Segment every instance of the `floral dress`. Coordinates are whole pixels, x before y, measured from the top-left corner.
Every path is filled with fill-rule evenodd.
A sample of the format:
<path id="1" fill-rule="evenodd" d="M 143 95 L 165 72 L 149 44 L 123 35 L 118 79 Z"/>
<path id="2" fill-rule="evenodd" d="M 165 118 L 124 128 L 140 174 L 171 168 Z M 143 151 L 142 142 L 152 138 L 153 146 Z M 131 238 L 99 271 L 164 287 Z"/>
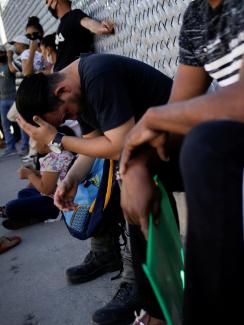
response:
<path id="1" fill-rule="evenodd" d="M 40 171 L 41 173 L 46 172 L 52 172 L 59 173 L 59 178 L 57 184 L 58 185 L 65 177 L 67 173 L 69 167 L 74 157 L 74 154 L 70 152 L 66 151 L 62 151 L 61 153 L 56 153 L 52 152 L 48 153 L 45 157 L 41 158 L 40 159 Z"/>

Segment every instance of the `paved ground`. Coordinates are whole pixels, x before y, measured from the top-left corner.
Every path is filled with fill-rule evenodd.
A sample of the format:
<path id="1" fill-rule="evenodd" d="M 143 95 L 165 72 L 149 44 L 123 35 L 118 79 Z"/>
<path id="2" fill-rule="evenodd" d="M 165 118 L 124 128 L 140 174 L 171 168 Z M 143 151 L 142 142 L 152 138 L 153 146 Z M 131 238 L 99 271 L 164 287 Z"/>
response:
<path id="1" fill-rule="evenodd" d="M 91 313 L 110 299 L 120 281 L 110 281 L 111 274 L 104 276 L 99 279 L 86 284 L 74 286 L 67 284 L 65 277 L 65 269 L 80 262 L 89 250 L 89 241 L 82 242 L 75 239 L 70 236 L 63 222 L 54 222 L 35 225 L 18 231 L 8 231 L 0 225 L 0 235 L 9 235 L 18 234 L 23 238 L 22 244 L 0 256 L 0 325 L 85 325 L 90 323 Z M 21 161 L 16 157 L 0 160 L 0 205 L 15 197 L 18 190 L 23 187 L 24 182 L 17 179 L 16 172 Z"/>
<path id="2" fill-rule="evenodd" d="M 17 234 L 21 236 L 23 241 L 20 245 L 0 256 L 0 325 L 86 325 L 91 323 L 91 313 L 102 306 L 110 299 L 119 284 L 119 280 L 111 281 L 111 274 L 102 277 L 94 281 L 84 284 L 73 286 L 67 283 L 65 277 L 65 269 L 80 262 L 89 251 L 89 241 L 82 242 L 75 239 L 70 236 L 63 222 L 58 222 L 38 224 L 18 231 L 7 231 L 0 224 L 0 235 L 10 235 Z M 16 157 L 0 160 L 0 205 L 11 199 L 16 197 L 17 191 L 23 187 L 25 183 L 17 179 L 16 172 L 21 161 Z M 184 199 L 181 195 L 176 197 L 181 207 L 181 221 L 183 225 L 183 233 L 185 228 L 184 222 L 185 218 Z"/>

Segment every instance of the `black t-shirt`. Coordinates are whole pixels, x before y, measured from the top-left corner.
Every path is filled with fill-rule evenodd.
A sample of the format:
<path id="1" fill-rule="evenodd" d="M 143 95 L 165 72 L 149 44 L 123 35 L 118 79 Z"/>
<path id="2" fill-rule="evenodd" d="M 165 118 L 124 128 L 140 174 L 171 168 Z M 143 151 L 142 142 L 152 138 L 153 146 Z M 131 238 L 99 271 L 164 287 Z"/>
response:
<path id="1" fill-rule="evenodd" d="M 148 108 L 156 105 L 165 104 L 168 100 L 171 92 L 172 80 L 161 72 L 146 64 L 136 60 L 121 56 L 106 54 L 82 55 L 79 65 L 79 71 L 81 83 L 81 91 L 84 96 L 84 104 L 82 108 L 81 119 L 82 134 L 86 134 L 98 129 L 103 132 L 119 127 L 133 117 L 138 121 Z"/>
<path id="2" fill-rule="evenodd" d="M 185 13 L 182 26 L 179 40 L 180 48 L 180 63 L 187 65 L 198 67 L 203 67 L 212 79 L 217 80 L 219 86 L 223 87 L 228 86 L 239 80 L 241 66 L 242 66 L 244 51 L 244 11 L 243 0 L 222 0 L 220 4 L 214 9 L 208 4 L 208 1 L 196 0 L 191 2 Z"/>
<path id="3" fill-rule="evenodd" d="M 85 53 L 93 51 L 93 34 L 87 29 L 81 26 L 80 22 L 82 18 L 89 17 L 82 11 L 78 9 L 67 12 L 61 19 L 56 35 L 57 56 L 57 60 L 53 71 L 60 71 L 76 59 L 78 59 L 81 53 Z"/>

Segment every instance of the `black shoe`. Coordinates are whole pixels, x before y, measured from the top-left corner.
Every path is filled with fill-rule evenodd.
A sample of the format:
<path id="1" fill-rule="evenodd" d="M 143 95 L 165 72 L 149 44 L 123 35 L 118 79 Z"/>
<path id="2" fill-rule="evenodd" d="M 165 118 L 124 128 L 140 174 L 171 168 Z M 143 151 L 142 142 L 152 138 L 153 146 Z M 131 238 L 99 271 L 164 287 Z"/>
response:
<path id="1" fill-rule="evenodd" d="M 44 220 L 45 219 L 40 219 L 34 218 L 30 219 L 22 218 L 8 218 L 2 222 L 2 226 L 7 229 L 12 230 L 16 230 L 25 227 L 33 225 L 37 223 L 43 222 Z"/>
<path id="2" fill-rule="evenodd" d="M 105 252 L 97 253 L 99 252 L 90 251 L 84 260 L 82 264 L 67 269 L 66 274 L 68 281 L 74 284 L 87 282 L 92 280 L 104 274 L 109 272 L 113 272 L 122 269 L 122 264 L 120 256 L 120 253 L 110 252 Z"/>
<path id="3" fill-rule="evenodd" d="M 94 325 L 129 325 L 134 321 L 135 317 L 134 312 L 141 309 L 141 305 L 138 296 L 137 288 L 135 283 L 133 284 L 125 282 L 122 282 L 119 289 L 115 295 L 109 303 L 102 308 L 96 311 L 93 315 L 92 319 Z"/>

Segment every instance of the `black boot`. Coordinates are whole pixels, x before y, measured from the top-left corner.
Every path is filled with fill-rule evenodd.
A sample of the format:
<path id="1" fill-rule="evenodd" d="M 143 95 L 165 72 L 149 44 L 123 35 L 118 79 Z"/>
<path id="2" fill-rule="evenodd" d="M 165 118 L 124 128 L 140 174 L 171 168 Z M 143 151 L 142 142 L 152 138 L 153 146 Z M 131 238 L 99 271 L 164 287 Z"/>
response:
<path id="1" fill-rule="evenodd" d="M 109 303 L 102 308 L 96 311 L 93 315 L 92 319 L 94 325 L 127 325 L 132 323 L 135 319 L 134 312 L 141 309 L 141 305 L 139 299 L 137 290 L 136 283 L 132 283 L 122 282 L 119 289 L 115 295 Z"/>
<path id="2" fill-rule="evenodd" d="M 16 230 L 25 227 L 33 225 L 39 223 L 44 222 L 45 219 L 38 218 L 34 218 L 35 217 L 31 218 L 7 218 L 2 222 L 2 226 L 7 229 L 12 230 Z"/>
<path id="3" fill-rule="evenodd" d="M 114 251 L 104 252 L 98 252 L 90 251 L 84 260 L 82 264 L 67 269 L 66 274 L 68 281 L 74 284 L 87 282 L 92 280 L 104 274 L 109 272 L 113 272 L 122 269 L 122 262 L 120 257 L 120 253 L 116 254 Z"/>

